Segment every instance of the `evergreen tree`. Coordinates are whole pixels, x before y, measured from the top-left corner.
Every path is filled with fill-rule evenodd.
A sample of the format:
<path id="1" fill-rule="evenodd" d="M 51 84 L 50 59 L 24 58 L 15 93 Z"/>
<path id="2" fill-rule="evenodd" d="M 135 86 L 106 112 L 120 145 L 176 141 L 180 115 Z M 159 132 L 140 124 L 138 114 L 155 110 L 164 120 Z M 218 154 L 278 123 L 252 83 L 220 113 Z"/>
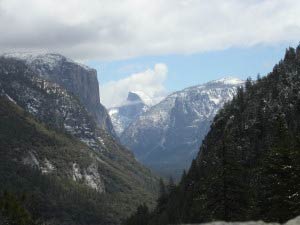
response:
<path id="1" fill-rule="evenodd" d="M 33 225 L 35 224 L 29 212 L 26 210 L 21 201 L 22 201 L 26 200 L 22 196 L 20 200 L 16 197 L 16 196 L 8 192 L 4 192 L 4 193 L 0 198 L 0 219 L 4 220 L 6 225 Z"/>
<path id="2" fill-rule="evenodd" d="M 248 77 L 245 83 L 245 87 L 246 91 L 250 91 L 250 90 L 252 86 L 252 81 L 251 77 Z"/>
<path id="3" fill-rule="evenodd" d="M 167 189 L 163 180 L 161 179 L 160 178 L 159 184 L 160 188 L 159 186 L 159 196 L 157 202 L 157 209 L 159 213 L 163 211 L 163 209 L 164 211 L 168 200 L 168 196 Z"/>
<path id="4" fill-rule="evenodd" d="M 299 163 L 299 150 L 291 140 L 286 122 L 284 119 L 284 115 L 279 115 L 274 123 L 275 136 L 274 145 L 271 149 L 265 156 L 263 166 L 263 188 L 265 191 L 265 197 L 261 204 L 261 209 L 265 219 L 269 221 L 274 221 L 285 222 L 287 218 L 291 218 L 299 213 L 299 203 L 294 200 L 299 200 L 298 193 L 299 189 L 299 175 L 300 173 L 298 161 Z"/>
<path id="5" fill-rule="evenodd" d="M 176 186 L 174 180 L 172 176 L 169 177 L 168 189 L 168 193 L 170 194 L 175 191 Z"/>
<path id="6" fill-rule="evenodd" d="M 149 216 L 150 216 L 148 207 L 144 204 L 141 205 L 137 207 L 136 213 L 126 220 L 125 225 L 148 225 L 149 220 Z"/>
<path id="7" fill-rule="evenodd" d="M 285 58 L 276 65 L 273 70 L 267 77 L 261 78 L 255 83 L 247 81 L 245 89 L 239 89 L 235 98 L 223 107 L 216 116 L 206 137 L 203 142 L 197 157 L 193 162 L 188 172 L 182 178 L 179 184 L 168 194 L 160 195 L 167 197 L 159 200 L 158 205 L 151 215 L 151 221 L 149 225 L 191 223 L 200 223 L 218 220 L 237 221 L 262 220 L 276 222 L 284 222 L 300 214 L 300 96 L 300 46 L 296 50 L 291 48 L 287 50 Z M 166 193 L 165 186 L 162 192 Z"/>

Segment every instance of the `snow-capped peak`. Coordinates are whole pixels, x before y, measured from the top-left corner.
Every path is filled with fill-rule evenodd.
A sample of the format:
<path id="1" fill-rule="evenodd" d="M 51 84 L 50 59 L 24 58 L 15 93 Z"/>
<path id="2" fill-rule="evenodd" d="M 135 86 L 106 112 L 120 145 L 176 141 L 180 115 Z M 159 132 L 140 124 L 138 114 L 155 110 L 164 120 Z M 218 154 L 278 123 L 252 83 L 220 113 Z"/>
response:
<path id="1" fill-rule="evenodd" d="M 226 77 L 220 79 L 214 80 L 208 83 L 221 83 L 229 85 L 235 85 L 242 84 L 245 82 L 242 80 L 235 77 L 230 76 Z"/>
<path id="2" fill-rule="evenodd" d="M 47 64 L 49 67 L 54 68 L 60 61 L 64 60 L 64 61 L 76 64 L 81 67 L 87 70 L 92 70 L 90 67 L 74 61 L 60 54 L 56 53 L 51 53 L 44 51 L 32 51 L 28 52 L 11 52 L 2 54 L 3 57 L 16 59 L 24 61 L 28 64 L 38 63 Z"/>
<path id="3" fill-rule="evenodd" d="M 181 172 L 188 167 L 195 156 L 203 139 L 209 130 L 211 122 L 218 111 L 224 104 L 232 99 L 237 92 L 239 86 L 243 86 L 243 81 L 232 77 L 227 77 L 221 79 L 194 86 L 172 93 L 163 100 L 138 116 L 126 129 L 122 134 L 120 138 L 121 142 L 135 153 L 137 159 L 143 162 L 156 171 L 175 176 L 180 176 Z"/>
<path id="4" fill-rule="evenodd" d="M 140 97 L 140 98 L 146 105 L 151 106 L 154 104 L 153 98 L 144 92 L 143 91 L 135 90 L 134 91 L 130 91 L 130 93 L 136 94 L 136 95 Z"/>
<path id="5" fill-rule="evenodd" d="M 3 57 L 8 58 L 12 58 L 28 61 L 32 61 L 33 59 L 38 57 L 39 56 L 48 54 L 47 52 L 39 51 L 32 51 L 28 52 L 10 52 L 2 54 Z"/>
<path id="6" fill-rule="evenodd" d="M 111 118 L 114 128 L 117 134 L 117 135 L 121 135 L 122 132 L 128 127 L 130 123 L 136 119 L 139 115 L 145 112 L 149 108 L 138 94 L 134 92 L 129 92 L 127 98 L 126 103 L 121 106 L 109 109 L 109 114 Z"/>
<path id="7" fill-rule="evenodd" d="M 133 92 L 129 92 L 127 98 L 127 102 L 143 102 L 143 101 L 139 95 Z"/>

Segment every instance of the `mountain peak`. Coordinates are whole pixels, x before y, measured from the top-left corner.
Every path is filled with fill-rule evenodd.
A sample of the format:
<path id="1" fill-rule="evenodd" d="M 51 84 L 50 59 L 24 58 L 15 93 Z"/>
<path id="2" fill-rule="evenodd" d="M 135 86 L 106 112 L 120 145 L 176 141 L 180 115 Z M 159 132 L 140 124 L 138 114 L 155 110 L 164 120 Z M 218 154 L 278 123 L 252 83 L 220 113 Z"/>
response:
<path id="1" fill-rule="evenodd" d="M 69 62 L 77 65 L 87 70 L 95 70 L 93 69 L 80 63 L 76 62 L 71 59 L 64 56 L 58 53 L 52 53 L 44 51 L 29 51 L 27 52 L 11 52 L 2 54 L 3 57 L 16 59 L 24 61 L 28 64 L 36 64 L 34 63 L 42 64 L 46 64 L 50 66 L 53 68 L 57 65 L 62 61 Z"/>
<path id="2" fill-rule="evenodd" d="M 143 102 L 143 101 L 139 95 L 137 93 L 133 92 L 129 91 L 131 92 L 128 92 L 127 101 L 128 102 L 132 103 L 133 102 Z"/>
<path id="3" fill-rule="evenodd" d="M 217 81 L 213 81 L 208 83 L 189 87 L 171 94 L 163 100 L 138 116 L 126 129 L 121 135 L 120 139 L 122 143 L 134 152 L 137 159 L 144 163 L 149 167 L 160 174 L 168 177 L 170 175 L 176 178 L 180 177 L 182 171 L 188 167 L 198 151 L 198 148 L 208 131 L 212 120 L 220 108 L 227 102 L 231 100 L 237 91 L 240 81 L 235 78 L 224 78 Z"/>
<path id="4" fill-rule="evenodd" d="M 100 103 L 99 88 L 96 70 L 76 62 L 58 53 L 50 53 L 38 51 L 33 52 L 16 52 L 6 53 L 2 55 L 3 58 L 21 61 L 25 64 L 37 75 L 41 78 L 58 84 L 63 87 L 68 91 L 78 97 L 82 103 L 95 120 L 98 126 L 106 130 L 115 137 L 115 133 L 108 114 L 104 106 Z"/>
<path id="5" fill-rule="evenodd" d="M 118 136 L 119 135 L 120 136 L 124 130 L 128 127 L 130 123 L 134 121 L 137 117 L 143 113 L 148 110 L 149 106 L 146 104 L 144 102 L 140 95 L 134 91 L 129 91 L 126 103 L 123 105 L 109 109 L 109 113 L 115 130 Z"/>
<path id="6" fill-rule="evenodd" d="M 228 85 L 234 85 L 243 84 L 244 82 L 244 81 L 238 78 L 230 76 L 226 76 L 228 77 L 224 77 L 216 80 L 214 80 L 207 83 L 216 83 L 220 84 L 220 83 Z"/>
<path id="7" fill-rule="evenodd" d="M 146 93 L 142 91 L 138 90 L 133 90 L 135 91 L 129 91 L 132 93 L 136 94 L 142 101 L 144 103 L 149 106 L 152 106 L 154 103 L 153 97 L 152 97 Z"/>

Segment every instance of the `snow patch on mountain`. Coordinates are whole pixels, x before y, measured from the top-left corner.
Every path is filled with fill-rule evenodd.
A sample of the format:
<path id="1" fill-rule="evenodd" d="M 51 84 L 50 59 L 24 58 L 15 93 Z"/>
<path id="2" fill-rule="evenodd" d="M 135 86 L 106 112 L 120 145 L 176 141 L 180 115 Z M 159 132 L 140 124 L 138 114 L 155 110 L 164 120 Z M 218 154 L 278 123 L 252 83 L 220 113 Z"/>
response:
<path id="1" fill-rule="evenodd" d="M 144 101 L 146 95 L 143 95 L 144 99 L 139 95 L 137 94 L 142 92 L 129 92 L 128 95 L 126 102 L 121 106 L 112 108 L 108 111 L 109 114 L 115 130 L 118 136 L 120 136 L 125 129 L 140 115 L 147 111 L 149 107 Z"/>
<path id="2" fill-rule="evenodd" d="M 131 93 L 136 94 L 138 97 L 139 95 L 140 100 L 144 102 L 146 104 L 144 105 L 150 106 L 154 105 L 155 101 L 154 99 L 144 92 L 143 91 L 139 91 L 135 90 L 137 91 L 131 91 Z"/>
<path id="3" fill-rule="evenodd" d="M 12 58 L 21 60 L 26 62 L 26 64 L 30 65 L 36 62 L 45 64 L 46 65 L 51 69 L 55 68 L 60 62 L 62 60 L 64 60 L 71 63 L 76 64 L 81 67 L 82 67 L 87 70 L 93 70 L 93 69 L 83 64 L 76 62 L 71 59 L 61 55 L 57 53 L 50 53 L 39 51 L 33 52 L 35 51 L 31 52 L 16 52 L 4 53 L 2 56 L 6 58 Z"/>
<path id="4" fill-rule="evenodd" d="M 220 79 L 214 80 L 208 83 L 221 83 L 229 85 L 241 85 L 245 82 L 244 81 L 234 77 L 230 76 L 226 77 Z"/>
<path id="5" fill-rule="evenodd" d="M 226 102 L 231 100 L 236 93 L 238 88 L 243 85 L 244 81 L 231 77 L 227 77 L 221 79 L 183 89 L 183 90 L 172 93 L 159 103 L 153 106 L 144 113 L 140 114 L 123 132 L 121 136 L 121 142 L 134 152 L 137 159 L 158 172 L 162 172 L 168 175 L 179 176 L 183 169 L 187 169 L 198 150 L 202 141 L 209 129 L 211 122 L 218 111 Z M 173 174 L 176 169 L 179 174 Z"/>

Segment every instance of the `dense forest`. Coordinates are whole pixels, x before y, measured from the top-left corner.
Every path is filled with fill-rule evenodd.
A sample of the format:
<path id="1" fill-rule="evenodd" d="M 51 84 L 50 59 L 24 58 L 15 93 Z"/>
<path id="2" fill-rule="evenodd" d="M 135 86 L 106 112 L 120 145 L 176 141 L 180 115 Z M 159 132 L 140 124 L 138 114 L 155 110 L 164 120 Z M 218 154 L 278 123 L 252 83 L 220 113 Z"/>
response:
<path id="1" fill-rule="evenodd" d="M 218 220 L 233 221 L 262 220 L 276 222 L 284 222 L 300 214 L 300 79 L 300 45 L 296 49 L 292 48 L 287 49 L 284 59 L 276 65 L 271 73 L 262 78 L 258 76 L 256 82 L 248 79 L 244 87 L 240 88 L 235 98 L 221 109 L 213 121 L 210 130 L 203 142 L 198 155 L 187 173 L 184 172 L 180 183 L 176 186 L 171 184 L 166 187 L 161 183 L 161 192 L 155 210 L 150 212 L 146 205 L 139 206 L 136 213 L 125 222 L 126 225 L 151 225 L 185 223 L 198 223 Z"/>
<path id="2" fill-rule="evenodd" d="M 43 175 L 38 168 L 29 167 L 20 163 L 24 154 L 30 149 L 32 151 L 37 149 L 41 152 L 46 155 L 59 153 L 60 163 L 64 163 L 66 158 L 79 158 L 82 160 L 88 160 L 88 156 L 84 157 L 85 151 L 88 151 L 85 146 L 68 136 L 50 131 L 44 126 L 37 122 L 27 113 L 4 97 L 0 97 L 0 117 L 1 143 L 0 154 L 1 158 L 0 171 L 0 180 L 1 202 L 3 202 L 5 209 L 5 202 L 9 202 L 7 199 L 14 199 L 18 208 L 23 207 L 34 221 L 47 220 L 54 224 L 58 221 L 67 221 L 71 222 L 75 220 L 80 224 L 83 220 L 86 223 L 95 223 L 103 220 L 103 214 L 105 210 L 101 208 L 101 202 L 105 201 L 101 195 L 97 194 L 97 192 L 66 178 L 66 174 L 59 173 L 48 176 Z M 9 207 L 7 212 L 3 210 L 2 216 L 8 219 L 19 210 L 13 207 Z M 18 198 L 23 195 L 27 197 L 23 201 L 23 205 L 20 205 Z M 87 214 L 89 215 L 88 220 L 82 216 Z M 5 194 L 7 189 L 11 193 Z M 67 165 L 65 165 L 65 171 L 67 171 Z"/>
<path id="3" fill-rule="evenodd" d="M 5 198 L 7 190 L 17 201 L 19 210 L 23 207 L 33 221 L 54 225 L 73 224 L 71 225 L 120 224 L 122 220 L 134 212 L 136 205 L 145 202 L 150 205 L 154 205 L 157 191 L 158 180 L 151 172 L 136 161 L 132 153 L 121 145 L 105 130 L 101 129 L 78 97 L 58 84 L 40 77 L 38 73 L 21 60 L 0 57 L 0 201 Z M 9 218 L 16 207 L 12 207 L 8 214 L 5 209 L 0 216 Z M 76 72 L 79 66 L 73 63 Z M 22 196 L 27 196 L 23 200 Z"/>
<path id="4" fill-rule="evenodd" d="M 83 182 L 75 182 L 71 177 L 69 166 L 71 160 L 75 160 L 83 164 L 88 164 L 90 161 L 91 154 L 87 154 L 90 150 L 87 146 L 75 139 L 70 135 L 64 133 L 60 133 L 47 128 L 44 124 L 38 122 L 28 113 L 2 95 L 0 98 L 0 128 L 1 132 L 0 137 L 0 157 L 1 161 L 0 166 L 0 221 L 5 224 L 18 225 L 43 224 L 47 221 L 47 224 L 118 224 L 121 218 L 133 208 L 135 204 L 138 204 L 139 200 L 135 200 L 139 195 L 133 193 L 127 194 L 125 190 L 119 191 L 112 188 L 108 190 L 105 194 L 101 194 L 95 190 L 90 188 Z M 25 162 L 29 150 L 33 152 L 39 152 L 39 157 L 45 157 L 49 159 L 56 159 L 55 165 L 57 169 L 51 173 L 42 172 L 38 165 L 28 166 Z M 129 206 L 124 204 L 131 201 L 137 201 Z M 148 198 L 141 191 L 140 195 L 144 198 Z"/>

